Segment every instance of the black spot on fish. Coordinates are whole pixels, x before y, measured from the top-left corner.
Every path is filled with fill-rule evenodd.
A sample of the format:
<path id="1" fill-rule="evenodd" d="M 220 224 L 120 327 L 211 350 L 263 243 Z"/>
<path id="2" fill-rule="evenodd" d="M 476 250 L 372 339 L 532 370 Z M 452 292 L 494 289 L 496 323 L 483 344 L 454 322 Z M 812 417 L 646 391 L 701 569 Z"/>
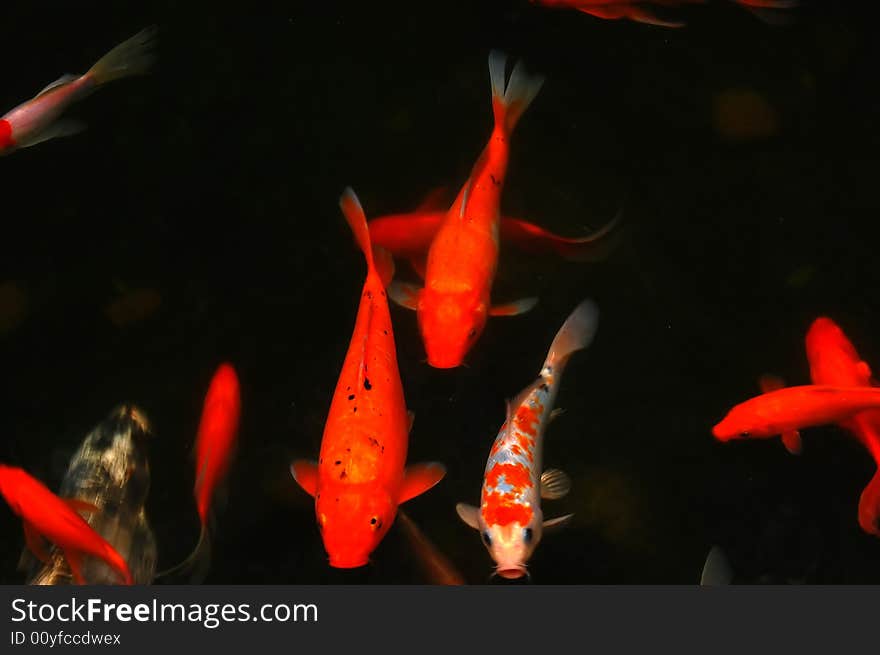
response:
<path id="1" fill-rule="evenodd" d="M 351 452 L 351 448 L 349 447 L 347 447 L 346 450 L 347 452 Z"/>
<path id="2" fill-rule="evenodd" d="M 386 335 L 388 334 L 388 331 L 387 330 L 383 330 L 383 334 Z"/>
<path id="3" fill-rule="evenodd" d="M 346 471 L 344 469 L 340 474 L 340 479 L 344 479 L 347 475 Z"/>
<path id="4" fill-rule="evenodd" d="M 348 397 L 348 400 L 352 400 L 356 397 L 355 396 L 354 394 L 350 394 Z"/>
<path id="5" fill-rule="evenodd" d="M 372 386 L 368 378 L 364 377 L 364 388 L 368 391 L 372 389 Z"/>
<path id="6" fill-rule="evenodd" d="M 379 447 L 379 443 L 377 439 L 373 437 L 369 437 L 368 439 L 370 444 L 375 447 Z"/>
<path id="7" fill-rule="evenodd" d="M 356 413 L 357 411 L 357 407 L 355 407 L 357 406 L 353 407 L 353 413 Z"/>
<path id="8" fill-rule="evenodd" d="M 336 460 L 334 463 L 335 466 L 341 465 L 341 460 Z"/>
<path id="9" fill-rule="evenodd" d="M 495 186 L 500 186 L 500 181 L 492 174 L 490 174 L 490 178 Z"/>

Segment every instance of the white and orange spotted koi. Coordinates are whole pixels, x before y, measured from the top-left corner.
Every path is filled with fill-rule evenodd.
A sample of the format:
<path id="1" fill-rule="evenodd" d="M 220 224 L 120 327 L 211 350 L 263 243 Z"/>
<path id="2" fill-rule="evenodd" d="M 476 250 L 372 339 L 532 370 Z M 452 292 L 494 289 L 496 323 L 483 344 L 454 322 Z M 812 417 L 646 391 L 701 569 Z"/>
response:
<path id="1" fill-rule="evenodd" d="M 542 445 L 545 428 L 555 413 L 553 407 L 564 368 L 572 354 L 587 347 L 591 342 L 597 329 L 598 309 L 593 301 L 585 300 L 572 312 L 554 338 L 538 378 L 507 405 L 507 419 L 502 426 L 491 449 L 485 470 L 480 508 L 460 503 L 455 508 L 463 521 L 480 532 L 483 541 L 496 563 L 496 574 L 509 579 L 519 578 L 526 574 L 526 564 L 540 541 L 543 529 L 560 525 L 568 521 L 572 515 L 544 521 L 540 502 L 541 498 L 556 499 L 568 494 L 571 480 L 562 471 L 551 469 L 542 472 Z"/>

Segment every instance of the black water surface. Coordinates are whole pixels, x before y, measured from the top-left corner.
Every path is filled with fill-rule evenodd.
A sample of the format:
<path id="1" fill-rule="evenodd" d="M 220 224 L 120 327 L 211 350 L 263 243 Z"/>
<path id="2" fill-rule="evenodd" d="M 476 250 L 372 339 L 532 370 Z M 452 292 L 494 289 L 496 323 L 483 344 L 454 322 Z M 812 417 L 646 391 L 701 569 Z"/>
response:
<path id="1" fill-rule="evenodd" d="M 557 404 L 567 410 L 548 430 L 544 462 L 572 474 L 570 497 L 543 505 L 548 517 L 575 511 L 573 525 L 543 539 L 530 564 L 534 583 L 696 583 L 711 545 L 723 546 L 740 580 L 880 583 L 880 541 L 862 532 L 855 517 L 859 495 L 876 468 L 867 451 L 836 427 L 806 430 L 802 457 L 791 457 L 777 440 L 720 444 L 709 431 L 731 406 L 755 394 L 759 375 L 772 372 L 797 385 L 810 379 L 802 339 L 812 319 L 825 313 L 841 324 L 867 361 L 880 369 L 880 307 L 876 301 L 880 163 L 875 30 L 862 3 L 803 2 L 788 25 L 768 25 L 726 1 L 686 9 L 687 28 L 672 30 L 537 7 L 525 1 L 182 3 L 30 2 L 4 6 L 0 105 L 10 109 L 64 72 L 82 72 L 114 45 L 153 22 L 160 27 L 159 61 L 153 75 L 109 85 L 69 111 L 90 130 L 0 158 L 0 283 L 7 284 L 0 352 L 3 383 L 0 460 L 20 465 L 57 490 L 68 459 L 86 433 L 120 401 L 137 402 L 153 422 L 151 517 L 164 568 L 183 558 L 197 539 L 191 451 L 206 386 L 221 359 L 235 363 L 244 389 L 240 450 L 218 510 L 210 583 L 424 582 L 406 540 L 393 528 L 364 571 L 346 572 L 328 568 L 308 496 L 289 478 L 293 458 L 316 457 L 329 402 L 351 333 L 365 267 L 336 204 L 343 187 L 353 186 L 369 216 L 408 210 L 437 185 L 460 188 L 491 130 L 487 54 L 499 47 L 548 78 L 514 135 L 503 210 L 574 236 L 601 225 L 623 206 L 628 236 L 604 263 L 575 263 L 503 249 L 493 296 L 499 302 L 538 294 L 538 308 L 521 317 L 492 319 L 464 368 L 444 372 L 427 366 L 412 312 L 391 307 L 407 401 L 416 416 L 408 460 L 443 460 L 449 471 L 440 485 L 407 505 L 407 512 L 474 584 L 487 581 L 492 563 L 477 534 L 456 518 L 455 502 L 477 503 L 487 452 L 504 417 L 504 403 L 536 376 L 553 335 L 580 299 L 594 297 L 602 311 L 597 338 L 567 369 Z M 777 119 L 769 134 L 749 139 L 725 139 L 712 116 L 731 88 L 757 93 Z M 154 288 L 162 303 L 145 319 L 117 328 L 104 311 L 125 289 Z M 24 581 L 15 567 L 24 541 L 19 520 L 0 503 L 0 583 Z"/>

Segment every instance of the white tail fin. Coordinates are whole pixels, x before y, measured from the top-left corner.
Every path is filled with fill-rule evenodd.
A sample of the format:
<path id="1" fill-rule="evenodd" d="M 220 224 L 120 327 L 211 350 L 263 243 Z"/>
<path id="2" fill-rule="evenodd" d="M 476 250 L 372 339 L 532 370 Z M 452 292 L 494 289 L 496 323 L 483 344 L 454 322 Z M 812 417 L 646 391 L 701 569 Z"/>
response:
<path id="1" fill-rule="evenodd" d="M 510 134 L 521 117 L 539 91 L 544 81 L 543 76 L 526 74 L 521 60 L 517 61 L 506 85 L 505 84 L 506 55 L 499 51 L 492 51 L 489 56 L 489 66 L 495 122 L 496 126 L 504 130 L 505 134 Z"/>
<path id="2" fill-rule="evenodd" d="M 98 85 L 121 78 L 145 73 L 155 61 L 151 50 L 155 41 L 156 27 L 151 27 L 143 30 L 134 36 L 114 48 L 97 62 L 85 75 Z"/>
<path id="3" fill-rule="evenodd" d="M 598 306 L 590 299 L 581 302 L 569 316 L 556 335 L 549 350 L 544 366 L 557 368 L 563 365 L 571 354 L 588 346 L 592 341 L 596 333 L 598 321 Z"/>

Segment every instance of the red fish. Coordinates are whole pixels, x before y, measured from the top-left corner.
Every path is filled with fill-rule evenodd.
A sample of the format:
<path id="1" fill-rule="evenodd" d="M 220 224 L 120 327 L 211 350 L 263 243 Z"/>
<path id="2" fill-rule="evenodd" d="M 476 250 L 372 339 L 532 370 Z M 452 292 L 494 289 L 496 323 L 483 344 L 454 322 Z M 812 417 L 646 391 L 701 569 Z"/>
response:
<path id="1" fill-rule="evenodd" d="M 880 389 L 848 386 L 842 387 L 826 385 L 806 385 L 783 388 L 768 392 L 735 406 L 720 423 L 713 427 L 713 435 L 720 441 L 742 438 L 766 438 L 793 432 L 805 427 L 837 423 L 867 409 L 880 409 Z"/>
<path id="2" fill-rule="evenodd" d="M 86 584 L 81 569 L 83 556 L 99 557 L 117 572 L 127 586 L 134 583 L 126 562 L 119 553 L 84 520 L 77 511 L 97 512 L 97 508 L 89 503 L 76 499 L 62 499 L 22 469 L 0 463 L 0 491 L 15 514 L 22 518 L 27 546 L 40 561 L 47 562 L 49 558 L 42 541 L 44 537 L 61 549 L 70 568 L 74 581 L 78 584 Z"/>
<path id="3" fill-rule="evenodd" d="M 544 78 L 528 76 L 519 61 L 505 86 L 506 57 L 494 50 L 489 57 L 494 126 L 490 139 L 440 226 L 428 251 L 424 290 L 395 282 L 389 288 L 389 293 L 396 302 L 417 311 L 420 330 L 430 365 L 439 368 L 458 367 L 483 330 L 489 315 L 510 316 L 526 312 L 536 304 L 536 298 L 525 299 L 505 305 L 490 307 L 490 294 L 497 268 L 499 244 L 500 199 L 508 165 L 510 137 L 520 118 L 541 88 Z"/>
<path id="4" fill-rule="evenodd" d="M 663 19 L 651 10 L 651 6 L 674 7 L 695 4 L 704 4 L 707 0 L 530 0 L 535 3 L 546 7 L 574 9 L 602 19 L 625 19 L 658 26 L 676 28 L 685 26 L 683 21 Z M 798 4 L 797 0 L 731 0 L 736 4 L 745 8 L 760 18 L 773 22 L 778 18 L 769 11 L 794 8 Z"/>
<path id="5" fill-rule="evenodd" d="M 13 109 L 0 118 L 0 154 L 6 154 L 16 149 L 31 146 L 53 138 L 71 135 L 83 130 L 78 123 L 58 119 L 65 109 L 72 103 L 85 97 L 105 83 L 121 78 L 145 72 L 153 61 L 149 52 L 155 33 L 154 28 L 148 28 L 119 45 L 98 61 L 89 71 L 82 75 L 65 75 L 49 85 L 33 98 Z"/>
<path id="6" fill-rule="evenodd" d="M 156 577 L 163 577 L 189 568 L 199 560 L 206 561 L 210 552 L 209 519 L 212 499 L 218 486 L 226 476 L 235 453 L 239 427 L 241 406 L 239 380 L 234 367 L 228 363 L 222 363 L 215 372 L 205 398 L 195 444 L 196 478 L 193 491 L 201 526 L 198 543 L 188 558 L 173 568 L 159 573 Z"/>
<path id="7" fill-rule="evenodd" d="M 398 505 L 423 493 L 439 482 L 445 474 L 445 467 L 435 462 L 405 468 L 411 419 L 407 411 L 397 363 L 396 348 L 385 288 L 393 273 L 393 264 L 387 252 L 372 248 L 365 214 L 353 191 L 347 188 L 340 200 L 340 206 L 366 259 L 367 272 L 352 338 L 332 400 L 322 439 L 318 463 L 299 460 L 292 463 L 291 472 L 298 484 L 314 498 L 318 525 L 331 567 L 350 568 L 364 566 L 395 520 Z"/>
<path id="8" fill-rule="evenodd" d="M 811 377 L 814 384 L 828 384 L 854 386 L 876 386 L 869 366 L 860 357 L 852 344 L 840 327 L 827 317 L 820 317 L 813 322 L 806 335 L 806 349 L 811 371 Z M 861 494 L 858 511 L 859 524 L 864 531 L 880 537 L 880 411 L 870 410 L 858 413 L 838 423 L 850 432 L 868 449 L 878 466 L 878 470 Z"/>
<path id="9" fill-rule="evenodd" d="M 420 276 L 424 277 L 426 254 L 444 219 L 447 212 L 428 203 L 424 204 L 412 212 L 382 216 L 368 221 L 373 246 L 382 247 L 396 257 L 408 259 Z M 511 242 L 525 251 L 538 253 L 551 252 L 571 261 L 591 261 L 603 258 L 611 246 L 609 237 L 620 220 L 618 216 L 597 231 L 582 237 L 565 237 L 557 235 L 528 221 L 503 215 L 500 219 L 500 236 L 502 240 Z"/>

